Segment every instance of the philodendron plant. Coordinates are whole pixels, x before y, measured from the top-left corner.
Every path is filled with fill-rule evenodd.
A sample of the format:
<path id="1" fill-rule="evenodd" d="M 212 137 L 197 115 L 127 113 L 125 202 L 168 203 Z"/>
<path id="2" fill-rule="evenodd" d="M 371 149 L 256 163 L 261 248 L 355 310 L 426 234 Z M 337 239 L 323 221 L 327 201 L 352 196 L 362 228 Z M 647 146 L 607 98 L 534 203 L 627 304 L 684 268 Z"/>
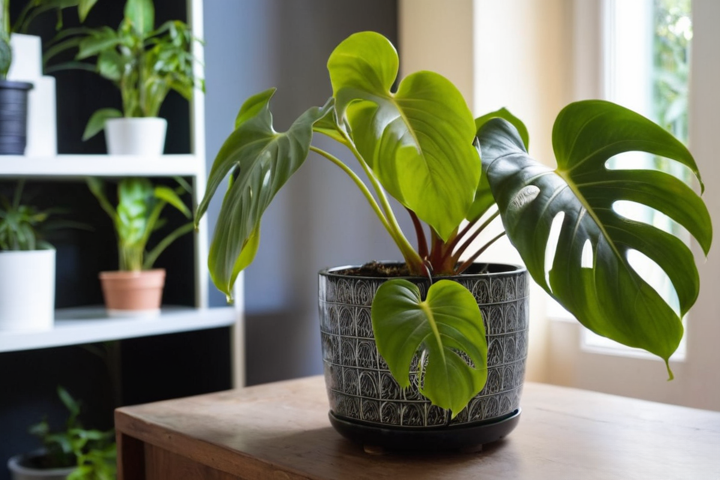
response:
<path id="1" fill-rule="evenodd" d="M 552 170 L 527 156 L 528 134 L 522 123 L 505 109 L 475 119 L 455 85 L 437 73 L 422 71 L 406 76 L 393 91 L 400 61 L 390 41 L 375 32 L 353 34 L 336 48 L 327 62 L 334 95 L 323 107 L 309 108 L 284 134 L 274 131 L 269 105 L 274 89 L 250 97 L 241 108 L 233 132 L 220 149 L 209 176 L 207 192 L 196 214 L 196 225 L 221 182 L 231 172 L 229 187 L 224 197 L 208 260 L 213 282 L 229 296 L 238 273 L 252 261 L 258 247 L 261 216 L 273 198 L 312 150 L 342 169 L 359 188 L 401 252 L 411 275 L 430 276 L 433 283 L 423 299 L 418 288 L 404 279 L 388 280 L 377 291 L 372 307 L 372 323 L 378 349 L 401 387 L 408 387 L 411 361 L 415 353 L 429 353 L 420 390 L 432 403 L 458 414 L 486 383 L 487 344 L 481 314 L 472 294 L 459 284 L 441 277 L 462 273 L 499 236 L 473 251 L 472 242 L 495 216 L 490 208 L 496 204 L 507 234 L 535 281 L 593 332 L 633 347 L 640 347 L 668 361 L 683 335 L 681 319 L 698 297 L 699 279 L 691 252 L 683 241 L 654 227 L 626 219 L 613 211 L 613 203 L 624 200 L 641 203 L 660 211 L 685 227 L 708 253 L 712 235 L 710 217 L 702 199 L 682 181 L 660 171 L 608 169 L 609 158 L 627 151 L 651 152 L 685 165 L 700 179 L 694 159 L 682 143 L 645 117 L 606 101 L 584 101 L 570 104 L 558 115 L 552 136 L 558 167 Z M 656 262 L 668 274 L 677 292 L 680 306 L 677 312 L 633 269 L 626 256 L 635 249 Z M 343 161 L 312 144 L 314 133 L 324 134 L 348 148 L 367 175 L 370 185 L 366 185 Z M 392 196 L 407 209 L 416 227 L 417 249 L 410 244 L 397 222 L 386 195 Z M 560 214 L 565 215 L 552 265 L 544 263 L 554 217 Z M 593 253 L 588 267 L 582 257 L 588 243 Z M 423 232 L 423 222 L 430 230 L 429 242 Z M 466 353 L 472 364 L 458 355 L 457 350 Z"/>
<path id="2" fill-rule="evenodd" d="M 192 214 L 178 195 L 190 191 L 189 186 L 179 178 L 180 185 L 175 189 L 162 185 L 155 186 L 146 178 L 132 178 L 124 179 L 119 183 L 117 191 L 118 202 L 115 208 L 107 198 L 103 181 L 97 178 L 87 178 L 88 186 L 99 202 L 104 211 L 108 214 L 113 222 L 118 240 L 119 271 L 136 271 L 149 270 L 162 252 L 179 237 L 193 230 L 193 223 L 189 222 L 178 227 L 157 243 L 153 249 L 146 251 L 146 247 L 152 234 L 164 225 L 166 221 L 160 216 L 166 205 L 170 204 L 189 218 Z"/>

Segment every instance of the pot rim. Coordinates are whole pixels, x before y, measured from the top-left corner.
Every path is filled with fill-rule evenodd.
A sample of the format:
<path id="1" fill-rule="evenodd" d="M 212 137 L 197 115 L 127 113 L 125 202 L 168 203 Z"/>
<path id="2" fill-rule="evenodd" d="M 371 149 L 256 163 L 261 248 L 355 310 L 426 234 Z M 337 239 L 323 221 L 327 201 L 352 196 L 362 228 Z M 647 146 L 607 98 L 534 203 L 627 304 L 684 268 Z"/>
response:
<path id="1" fill-rule="evenodd" d="M 150 121 L 155 121 L 153 122 L 161 121 L 167 123 L 167 119 L 157 116 L 155 117 L 126 117 L 110 118 L 105 120 L 106 123 L 140 123 Z"/>
<path id="2" fill-rule="evenodd" d="M 48 255 L 53 254 L 57 251 L 54 247 L 52 248 L 45 248 L 30 250 L 0 250 L 0 255 L 13 255 L 34 254 L 44 254 Z"/>
<path id="3" fill-rule="evenodd" d="M 166 275 L 166 269 L 162 268 L 156 268 L 158 269 L 142 270 L 139 271 L 123 270 L 103 271 L 99 272 L 100 279 L 105 278 L 130 277 L 134 278 L 151 275 L 152 276 Z"/>
<path id="4" fill-rule="evenodd" d="M 43 450 L 15 455 L 8 459 L 7 466 L 10 471 L 16 473 L 28 475 L 34 475 L 40 472 L 45 475 L 52 475 L 69 474 L 76 470 L 78 466 L 63 467 L 59 467 L 47 469 L 38 469 L 24 466 L 20 463 L 24 460 L 44 455 Z"/>
<path id="5" fill-rule="evenodd" d="M 447 279 L 470 278 L 482 278 L 520 274 L 528 272 L 526 267 L 517 264 L 494 262 L 477 262 L 473 265 L 497 265 L 512 268 L 508 271 L 496 272 L 474 273 L 465 273 L 458 275 L 441 276 L 433 277 L 433 280 Z M 320 270 L 319 275 L 327 277 L 354 279 L 388 280 L 393 279 L 415 279 L 426 280 L 427 277 L 414 275 L 398 276 L 376 276 L 356 275 L 340 274 L 336 271 L 362 267 L 362 265 L 343 265 L 345 266 L 327 267 Z M 378 263 L 389 265 L 401 265 L 405 262 L 393 261 L 379 261 Z"/>
<path id="6" fill-rule="evenodd" d="M 33 84 L 29 82 L 22 81 L 4 80 L 0 80 L 0 88 L 11 89 L 26 90 L 30 90 L 34 88 Z"/>

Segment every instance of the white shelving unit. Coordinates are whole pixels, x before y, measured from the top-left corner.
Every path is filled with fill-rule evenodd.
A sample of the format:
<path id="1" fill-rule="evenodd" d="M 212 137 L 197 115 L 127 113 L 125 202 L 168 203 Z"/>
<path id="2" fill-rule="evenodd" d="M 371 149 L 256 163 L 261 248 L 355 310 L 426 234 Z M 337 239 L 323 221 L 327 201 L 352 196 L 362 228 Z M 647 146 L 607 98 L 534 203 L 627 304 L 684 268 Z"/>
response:
<path id="1" fill-rule="evenodd" d="M 208 223 L 203 219 L 195 236 L 195 307 L 164 307 L 160 316 L 153 319 L 128 319 L 108 318 L 101 307 L 88 307 L 58 310 L 53 330 L 37 332 L 0 332 L 0 352 L 8 352 L 62 346 L 230 326 L 232 330 L 232 355 L 233 384 L 238 387 L 245 384 L 243 307 L 241 286 L 236 293 L 237 300 L 234 307 L 208 308 L 208 284 L 209 276 L 206 262 L 208 249 Z M 0 156 L 0 178 L 14 178 L 74 180 L 92 176 L 105 177 L 191 177 L 194 189 L 193 200 L 195 206 L 204 193 L 206 172 L 204 125 L 204 97 L 202 92 L 196 90 L 190 109 L 191 153 L 182 155 L 164 155 L 154 158 L 130 156 L 91 155 L 60 155 L 49 157 Z M 187 0 L 188 21 L 196 38 L 203 38 L 202 0 Z M 196 65 L 196 74 L 202 77 L 203 46 L 196 42 L 193 46 L 193 53 L 199 61 Z M 243 285 L 240 277 L 238 285 Z"/>
<path id="2" fill-rule="evenodd" d="M 233 307 L 215 308 L 163 307 L 160 317 L 151 318 L 117 318 L 107 317 L 103 306 L 95 306 L 56 310 L 55 323 L 53 330 L 26 332 L 1 332 L 0 337 L 0 353 L 107 341 L 230 326 L 236 323 L 236 311 Z"/>

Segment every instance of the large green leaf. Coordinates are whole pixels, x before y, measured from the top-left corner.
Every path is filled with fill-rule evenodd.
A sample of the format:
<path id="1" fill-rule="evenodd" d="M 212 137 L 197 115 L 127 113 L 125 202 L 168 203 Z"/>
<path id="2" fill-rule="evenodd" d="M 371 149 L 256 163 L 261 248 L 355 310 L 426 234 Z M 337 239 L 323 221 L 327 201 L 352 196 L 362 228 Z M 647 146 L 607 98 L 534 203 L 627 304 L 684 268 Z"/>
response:
<path id="1" fill-rule="evenodd" d="M 406 280 L 397 279 L 385 282 L 378 290 L 374 299 L 371 312 L 373 329 L 379 352 L 389 366 L 393 376 L 404 389 L 410 385 L 409 372 L 413 356 L 418 352 L 427 355 L 427 364 L 422 375 L 421 393 L 438 406 L 452 411 L 454 418 L 483 387 L 487 379 L 487 343 L 482 316 L 473 295 L 460 284 L 447 280 L 440 280 L 429 288 L 426 300 L 422 300 L 417 286 Z M 463 351 L 471 361 L 471 366 L 459 353 Z"/>
<path id="2" fill-rule="evenodd" d="M 234 282 L 241 269 L 249 263 L 254 255 L 242 255 L 245 248 L 257 249 L 258 231 L 262 215 L 278 191 L 307 158 L 312 137 L 312 125 L 327 113 L 331 103 L 322 108 L 313 107 L 305 112 L 295 121 L 287 132 L 278 133 L 273 128 L 269 102 L 276 89 L 271 89 L 251 97 L 244 103 L 236 120 L 236 129 L 227 139 L 217 155 L 209 176 L 207 190 L 197 210 L 196 224 L 205 212 L 212 197 L 220 184 L 232 169 L 237 173 L 224 197 L 210 249 L 208 263 L 211 276 L 216 286 L 230 298 Z"/>
<path id="3" fill-rule="evenodd" d="M 471 222 L 478 219 L 487 212 L 489 208 L 496 203 L 487 179 L 487 175 L 484 171 L 476 189 L 474 200 L 467 214 L 467 220 Z M 489 120 L 496 118 L 503 118 L 512 124 L 517 130 L 524 144 L 526 150 L 529 150 L 529 136 L 527 128 L 521 120 L 505 108 L 491 112 L 475 119 L 475 127 L 478 132 Z M 475 146 L 479 149 L 479 145 L 476 141 Z"/>
<path id="4" fill-rule="evenodd" d="M 346 118 L 352 130 L 352 137 L 359 151 L 389 193 L 433 227 L 445 241 L 464 219 L 473 199 L 480 176 L 480 164 L 477 152 L 472 145 L 475 134 L 473 118 L 461 94 L 452 83 L 439 74 L 423 71 L 408 76 L 400 84 L 396 93 L 391 90 L 397 76 L 399 63 L 397 53 L 391 43 L 381 35 L 370 31 L 351 35 L 335 49 L 328 62 L 328 66 L 339 119 Z"/>
<path id="5" fill-rule="evenodd" d="M 590 330 L 629 346 L 642 348 L 667 360 L 676 349 L 683 332 L 681 317 L 695 303 L 699 288 L 699 279 L 692 253 L 684 243 L 672 235 L 649 225 L 624 218 L 613 210 L 614 202 L 625 200 L 644 204 L 664 213 L 683 226 L 693 235 L 707 254 L 711 244 L 712 230 L 709 214 L 701 198 L 683 182 L 666 173 L 648 170 L 612 170 L 605 167 L 608 159 L 623 152 L 642 151 L 672 159 L 690 168 L 699 179 L 698 169 L 689 151 L 669 133 L 640 115 L 612 103 L 601 101 L 584 101 L 570 104 L 558 115 L 553 132 L 553 144 L 558 165 L 556 171 L 546 167 L 528 157 L 516 130 L 508 123 L 499 119 L 491 120 L 479 132 L 483 160 L 508 236 L 521 255 L 534 279 Z M 671 280 L 679 298 L 680 315 L 633 269 L 628 260 L 630 250 L 639 251 L 659 265 Z M 561 212 L 564 216 L 552 267 L 546 280 L 545 252 L 553 219 Z M 584 269 L 582 259 L 586 243 L 592 247 L 592 266 Z"/>

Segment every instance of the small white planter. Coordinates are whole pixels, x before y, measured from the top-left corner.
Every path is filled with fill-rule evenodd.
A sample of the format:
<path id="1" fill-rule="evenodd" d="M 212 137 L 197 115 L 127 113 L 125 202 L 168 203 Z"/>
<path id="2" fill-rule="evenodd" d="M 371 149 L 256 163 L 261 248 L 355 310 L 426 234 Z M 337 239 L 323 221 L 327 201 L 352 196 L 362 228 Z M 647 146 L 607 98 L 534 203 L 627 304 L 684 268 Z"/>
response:
<path id="1" fill-rule="evenodd" d="M 106 120 L 105 127 L 105 132 L 108 149 L 108 153 L 112 155 L 134 155 L 159 156 L 163 154 L 167 127 L 167 122 L 164 118 L 150 117 L 146 118 L 119 118 Z"/>
<path id="2" fill-rule="evenodd" d="M 8 466 L 12 476 L 12 480 L 32 480 L 36 479 L 49 480 L 64 480 L 78 467 L 72 467 L 48 469 L 40 469 L 30 468 L 23 465 L 23 461 L 29 456 L 23 455 L 17 455 L 9 459 Z"/>
<path id="3" fill-rule="evenodd" d="M 56 253 L 54 249 L 29 251 L 0 251 L 0 331 L 31 331 L 52 329 L 54 318 L 55 280 L 55 259 Z"/>

